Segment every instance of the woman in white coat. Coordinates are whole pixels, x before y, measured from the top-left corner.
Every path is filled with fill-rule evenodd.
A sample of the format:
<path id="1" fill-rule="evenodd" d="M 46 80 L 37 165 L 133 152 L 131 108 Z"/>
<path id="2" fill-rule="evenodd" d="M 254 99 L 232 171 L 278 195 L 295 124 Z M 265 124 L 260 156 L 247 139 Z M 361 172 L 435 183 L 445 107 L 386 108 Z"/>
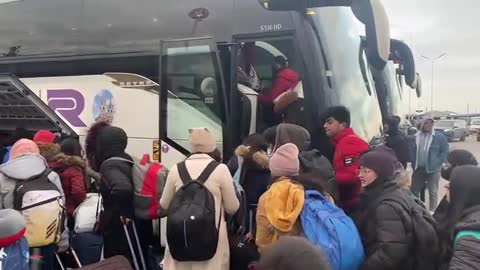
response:
<path id="1" fill-rule="evenodd" d="M 216 221 L 218 225 L 218 218 L 226 216 L 218 214 L 223 210 L 228 214 L 233 214 L 239 209 L 239 202 L 235 192 L 233 180 L 229 171 L 226 165 L 220 164 L 211 174 L 205 184 L 206 188 L 213 194 L 215 201 Z M 177 261 L 173 259 L 167 249 L 165 256 L 163 269 L 168 270 L 228 270 L 230 257 L 229 246 L 226 224 L 225 220 L 221 220 L 220 225 L 219 238 L 216 253 L 213 258 L 207 261 L 183 262 Z M 216 151 L 216 140 L 213 134 L 207 128 L 197 128 L 189 130 L 192 155 L 186 161 L 186 167 L 193 180 L 196 179 L 213 159 L 211 155 Z M 183 185 L 176 165 L 172 167 L 168 176 L 160 204 L 163 209 L 168 209 L 175 194 Z"/>

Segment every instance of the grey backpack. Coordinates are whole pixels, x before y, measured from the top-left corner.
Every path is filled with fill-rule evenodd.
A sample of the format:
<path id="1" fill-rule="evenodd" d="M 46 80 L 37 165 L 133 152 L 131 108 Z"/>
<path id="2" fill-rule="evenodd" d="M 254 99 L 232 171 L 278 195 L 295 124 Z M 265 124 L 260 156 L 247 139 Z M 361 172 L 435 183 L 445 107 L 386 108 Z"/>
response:
<path id="1" fill-rule="evenodd" d="M 160 206 L 159 201 L 164 189 L 168 172 L 167 168 L 160 163 L 156 162 L 150 162 L 148 154 L 143 156 L 142 160 L 135 159 L 132 161 L 127 159 L 114 157 L 107 160 L 105 162 L 112 160 L 118 160 L 127 162 L 132 164 L 132 180 L 134 196 L 133 197 L 134 213 L 137 218 L 148 220 L 152 219 L 156 219 L 160 217 L 164 214 Z"/>

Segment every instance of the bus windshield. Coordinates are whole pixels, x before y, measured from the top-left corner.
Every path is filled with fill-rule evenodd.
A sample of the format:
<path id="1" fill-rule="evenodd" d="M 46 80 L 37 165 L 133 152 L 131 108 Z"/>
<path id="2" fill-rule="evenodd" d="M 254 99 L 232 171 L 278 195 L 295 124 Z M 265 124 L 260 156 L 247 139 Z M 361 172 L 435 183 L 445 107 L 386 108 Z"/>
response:
<path id="1" fill-rule="evenodd" d="M 352 126 L 356 132 L 366 140 L 371 140 L 380 133 L 381 127 L 381 114 L 376 94 L 374 88 L 373 79 L 368 64 L 364 49 L 361 42 L 360 32 L 355 29 L 357 24 L 349 9 L 344 7 L 333 7 L 329 8 L 314 8 L 308 13 L 312 20 L 313 27 L 322 46 L 324 61 L 327 69 L 324 75 L 327 79 L 327 85 L 335 90 L 335 95 L 333 98 L 341 105 L 348 107 L 351 111 L 351 118 Z M 345 29 L 352 29 L 352 31 L 345 31 Z M 337 19 L 342 17 L 342 21 Z"/>

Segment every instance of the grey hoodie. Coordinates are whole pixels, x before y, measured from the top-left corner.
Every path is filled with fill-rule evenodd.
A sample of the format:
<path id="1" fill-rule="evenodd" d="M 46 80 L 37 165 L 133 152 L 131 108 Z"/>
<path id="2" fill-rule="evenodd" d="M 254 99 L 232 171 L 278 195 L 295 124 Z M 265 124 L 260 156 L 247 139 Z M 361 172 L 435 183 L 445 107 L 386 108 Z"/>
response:
<path id="1" fill-rule="evenodd" d="M 21 181 L 39 175 L 45 171 L 48 167 L 46 160 L 41 155 L 35 154 L 25 155 L 9 161 L 6 163 L 0 166 L 0 205 L 0 209 L 13 208 L 13 192 L 17 181 Z M 57 186 L 62 196 L 63 202 L 65 202 L 65 198 L 60 178 L 53 170 L 48 176 L 49 180 Z"/>

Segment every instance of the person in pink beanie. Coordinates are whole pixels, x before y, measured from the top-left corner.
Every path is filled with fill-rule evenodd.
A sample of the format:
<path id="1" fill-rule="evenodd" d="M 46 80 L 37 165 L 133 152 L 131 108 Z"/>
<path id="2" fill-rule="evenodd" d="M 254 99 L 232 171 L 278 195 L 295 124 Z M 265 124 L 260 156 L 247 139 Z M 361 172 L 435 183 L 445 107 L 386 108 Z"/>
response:
<path id="1" fill-rule="evenodd" d="M 288 235 L 293 236 L 300 236 L 302 231 L 299 217 L 304 204 L 304 187 L 295 180 L 299 173 L 300 169 L 299 154 L 299 150 L 295 144 L 287 143 L 277 148 L 270 159 L 269 167 L 272 175 L 272 183 L 268 190 L 260 197 L 256 217 L 256 244 L 262 254 L 271 249 L 274 243 L 282 236 Z"/>
<path id="2" fill-rule="evenodd" d="M 16 142 L 12 147 L 10 153 L 10 159 L 16 159 L 16 158 L 26 154 L 40 154 L 40 151 L 37 145 L 34 141 L 26 139 L 22 139 Z"/>
<path id="3" fill-rule="evenodd" d="M 57 173 L 52 171 L 48 172 L 49 167 L 45 159 L 39 154 L 40 152 L 37 145 L 34 141 L 26 139 L 22 139 L 13 144 L 10 154 L 10 160 L 6 163 L 0 166 L 0 194 L 2 195 L 0 203 L 0 209 L 14 209 L 14 191 L 16 186 L 25 181 L 39 176 L 47 172 L 49 173 L 46 176 L 50 182 L 54 184 L 62 196 L 62 202 L 64 202 L 65 198 L 60 179 Z M 45 267 L 41 269 L 50 269 L 49 266 L 53 265 L 56 248 L 55 244 L 40 247 L 41 253 L 44 258 Z M 25 237 L 28 239 L 28 229 Z"/>
<path id="4" fill-rule="evenodd" d="M 298 156 L 299 152 L 298 148 L 293 143 L 287 143 L 278 148 L 275 152 L 270 159 L 269 165 L 271 173 L 273 177 L 280 177 L 282 176 L 284 177 L 299 176 L 300 164 Z"/>
<path id="5" fill-rule="evenodd" d="M 10 159 L 7 163 L 0 165 L 0 192 L 2 195 L 2 199 L 0 202 L 0 209 L 13 208 L 13 193 L 17 181 L 23 181 L 39 175 L 45 172 L 49 168 L 45 159 L 39 154 L 40 152 L 36 143 L 31 140 L 25 139 L 21 139 L 12 146 L 10 154 Z M 64 196 L 59 175 L 52 171 L 48 176 L 48 178 L 59 190 L 63 196 Z"/>
<path id="6" fill-rule="evenodd" d="M 43 174 L 49 169 L 47 162 L 39 153 L 39 149 L 36 143 L 31 140 L 26 139 L 22 139 L 13 144 L 10 154 L 10 160 L 6 163 L 0 166 L 0 192 L 1 196 L 0 207 L 2 209 L 14 209 L 14 192 L 16 185 L 26 180 L 28 180 Z M 46 265 L 53 265 L 56 246 L 56 244 L 40 247 Z M 56 186 L 62 197 L 63 203 L 65 199 L 59 175 L 54 172 L 49 172 L 47 176 L 48 180 Z M 26 237 L 28 241 L 28 235 Z M 47 267 L 46 269 L 51 269 Z"/>

